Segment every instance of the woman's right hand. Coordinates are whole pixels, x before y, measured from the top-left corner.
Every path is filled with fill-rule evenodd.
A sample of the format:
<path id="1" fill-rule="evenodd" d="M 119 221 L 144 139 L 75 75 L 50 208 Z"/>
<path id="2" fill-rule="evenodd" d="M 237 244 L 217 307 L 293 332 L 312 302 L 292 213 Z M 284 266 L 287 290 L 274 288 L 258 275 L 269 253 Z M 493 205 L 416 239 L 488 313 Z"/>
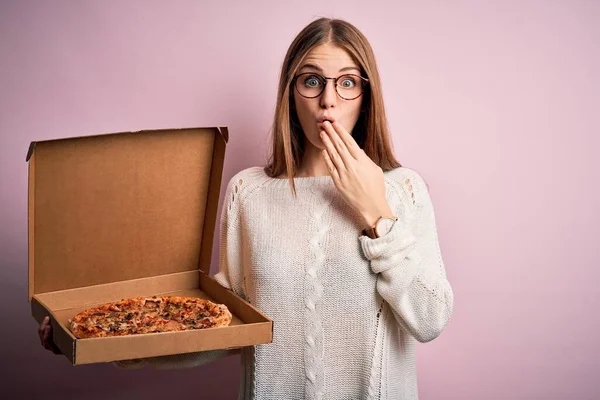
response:
<path id="1" fill-rule="evenodd" d="M 62 354 L 60 350 L 56 345 L 53 340 L 52 329 L 49 316 L 46 316 L 40 325 L 38 331 L 41 343 L 44 348 L 51 351 L 55 354 Z"/>

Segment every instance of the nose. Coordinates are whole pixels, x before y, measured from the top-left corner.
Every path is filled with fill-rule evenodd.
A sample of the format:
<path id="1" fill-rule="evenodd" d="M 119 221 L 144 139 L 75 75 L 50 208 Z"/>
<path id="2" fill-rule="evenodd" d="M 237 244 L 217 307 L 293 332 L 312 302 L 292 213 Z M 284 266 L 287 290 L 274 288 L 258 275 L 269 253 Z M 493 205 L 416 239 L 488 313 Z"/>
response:
<path id="1" fill-rule="evenodd" d="M 335 82 L 327 80 L 323 91 L 320 97 L 320 106 L 325 109 L 335 107 L 337 99 L 337 95 L 335 86 Z"/>

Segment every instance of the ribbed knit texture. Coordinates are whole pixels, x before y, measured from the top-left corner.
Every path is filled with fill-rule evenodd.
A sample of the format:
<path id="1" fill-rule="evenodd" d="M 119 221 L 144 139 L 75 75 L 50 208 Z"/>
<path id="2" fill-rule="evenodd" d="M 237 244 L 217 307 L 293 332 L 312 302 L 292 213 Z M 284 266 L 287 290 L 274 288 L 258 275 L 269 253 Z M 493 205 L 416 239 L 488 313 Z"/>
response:
<path id="1" fill-rule="evenodd" d="M 240 400 L 324 399 L 376 399 L 389 400 L 418 399 L 415 343 L 429 341 L 440 335 L 451 317 L 453 309 L 453 293 L 446 275 L 437 236 L 433 207 L 426 184 L 416 171 L 403 167 L 385 173 L 386 196 L 391 208 L 399 219 L 388 234 L 375 240 L 359 235 L 364 227 L 358 215 L 346 204 L 329 176 L 296 178 L 297 199 L 292 196 L 287 179 L 274 179 L 267 176 L 261 167 L 252 167 L 239 172 L 228 183 L 220 221 L 220 264 L 216 280 L 260 309 L 274 321 L 273 343 L 246 348 L 241 355 L 245 370 L 241 377 Z M 145 361 L 161 368 L 189 367 L 202 364 L 224 355 L 227 351 L 213 351 L 180 356 L 159 357 Z"/>

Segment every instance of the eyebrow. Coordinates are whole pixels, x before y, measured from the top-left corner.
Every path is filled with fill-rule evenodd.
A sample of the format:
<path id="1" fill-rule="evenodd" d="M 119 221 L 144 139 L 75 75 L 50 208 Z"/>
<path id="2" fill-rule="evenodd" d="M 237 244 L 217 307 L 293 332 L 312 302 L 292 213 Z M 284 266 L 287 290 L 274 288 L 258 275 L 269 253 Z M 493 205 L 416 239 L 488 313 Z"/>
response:
<path id="1" fill-rule="evenodd" d="M 323 71 L 323 69 L 317 65 L 309 63 L 305 63 L 299 70 L 301 70 L 307 68 L 313 69 L 318 71 L 322 73 Z M 339 70 L 339 72 L 341 72 L 345 71 L 352 70 L 360 71 L 361 70 L 357 67 L 345 67 Z"/>

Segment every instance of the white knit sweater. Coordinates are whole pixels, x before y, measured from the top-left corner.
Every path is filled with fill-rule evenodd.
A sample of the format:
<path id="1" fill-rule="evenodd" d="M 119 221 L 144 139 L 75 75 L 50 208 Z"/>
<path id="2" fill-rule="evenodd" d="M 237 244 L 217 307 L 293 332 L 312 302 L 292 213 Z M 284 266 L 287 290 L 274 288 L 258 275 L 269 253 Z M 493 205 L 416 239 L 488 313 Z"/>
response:
<path id="1" fill-rule="evenodd" d="M 287 179 L 269 178 L 260 166 L 242 170 L 229 181 L 221 214 L 220 263 L 216 280 L 260 309 L 274 321 L 273 343 L 244 348 L 241 354 L 245 372 L 241 378 L 240 399 L 277 400 L 300 399 L 375 399 L 398 400 L 418 398 L 415 353 L 416 342 L 427 342 L 437 337 L 448 323 L 453 310 L 453 292 L 447 279 L 438 241 L 433 207 L 425 182 L 416 171 L 403 167 L 385 173 L 386 196 L 391 208 L 399 219 L 388 234 L 375 240 L 360 234 L 364 226 L 358 215 L 346 204 L 329 176 L 295 178 L 297 198 L 293 198 Z M 199 365 L 224 355 L 228 351 L 212 351 L 144 360 L 160 368 L 173 368 Z"/>

